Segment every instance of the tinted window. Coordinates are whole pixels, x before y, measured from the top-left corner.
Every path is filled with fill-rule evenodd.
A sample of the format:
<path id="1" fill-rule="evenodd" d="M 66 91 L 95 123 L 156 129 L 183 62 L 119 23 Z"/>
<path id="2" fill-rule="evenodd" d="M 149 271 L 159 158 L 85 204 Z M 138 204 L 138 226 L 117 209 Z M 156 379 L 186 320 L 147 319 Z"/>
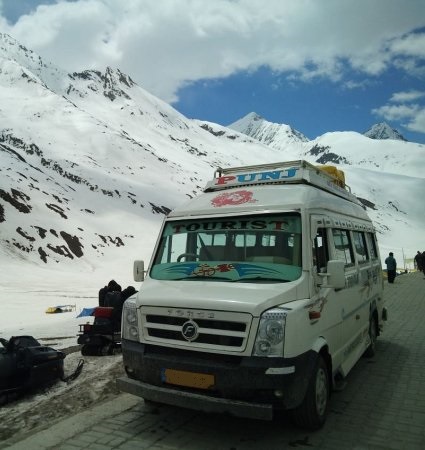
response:
<path id="1" fill-rule="evenodd" d="M 334 246 L 334 255 L 336 259 L 344 261 L 346 265 L 354 264 L 353 250 L 352 252 L 351 241 L 350 236 L 348 230 L 334 229 L 332 231 Z"/>
<path id="2" fill-rule="evenodd" d="M 375 236 L 371 233 L 367 233 L 366 235 L 367 239 L 367 243 L 371 259 L 376 259 L 378 254 L 377 251 Z"/>
<path id="3" fill-rule="evenodd" d="M 357 260 L 359 263 L 366 262 L 369 258 L 367 251 L 365 234 L 362 232 L 353 231 L 353 242 Z"/>
<path id="4" fill-rule="evenodd" d="M 314 240 L 313 257 L 313 266 L 316 266 L 318 272 L 326 272 L 327 267 L 327 263 L 329 259 L 328 255 L 327 240 L 326 233 L 326 229 L 321 228 L 317 230 L 317 234 Z"/>

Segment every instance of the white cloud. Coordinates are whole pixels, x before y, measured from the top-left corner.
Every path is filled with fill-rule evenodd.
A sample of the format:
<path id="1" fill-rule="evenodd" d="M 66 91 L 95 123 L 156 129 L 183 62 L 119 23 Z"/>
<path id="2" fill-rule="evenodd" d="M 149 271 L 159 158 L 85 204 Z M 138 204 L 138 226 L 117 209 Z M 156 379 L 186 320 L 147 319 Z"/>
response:
<path id="1" fill-rule="evenodd" d="M 425 76 L 425 66 L 422 59 L 416 59 L 412 57 L 397 57 L 392 60 L 392 64 L 398 69 L 407 73 L 411 76 L 415 76 L 416 77 L 421 78 Z"/>
<path id="2" fill-rule="evenodd" d="M 386 105 L 372 110 L 372 113 L 383 118 L 388 121 L 403 121 L 402 126 L 409 130 L 422 133 L 425 133 L 425 107 L 417 104 L 399 104 L 397 105 Z"/>
<path id="3" fill-rule="evenodd" d="M 413 101 L 417 100 L 423 97 L 425 97 L 425 92 L 421 91 L 413 90 L 409 91 L 407 91 L 395 93 L 391 96 L 390 101 L 393 102 L 401 103 Z"/>
<path id="4" fill-rule="evenodd" d="M 420 108 L 417 112 L 408 123 L 404 125 L 406 128 L 412 131 L 423 133 L 425 132 L 425 108 Z"/>
<path id="5" fill-rule="evenodd" d="M 415 104 L 410 105 L 385 105 L 378 108 L 372 110 L 372 113 L 381 116 L 390 121 L 400 121 L 398 120 L 414 117 L 419 110 L 419 106 Z"/>
<path id="6" fill-rule="evenodd" d="M 404 122 L 400 125 L 409 130 L 415 132 L 425 133 L 425 105 L 421 101 L 425 96 L 425 91 L 414 90 L 395 92 L 389 100 L 390 103 L 372 110 L 372 113 L 389 121 Z"/>
<path id="7" fill-rule="evenodd" d="M 412 56 L 416 57 L 425 58 L 425 33 L 418 33 L 414 34 L 410 34 L 394 41 L 391 45 L 391 49 L 394 53 L 401 54 L 407 56 Z"/>
<path id="8" fill-rule="evenodd" d="M 302 0 L 268 0 L 265 8 L 263 0 L 216 0 L 212 2 L 193 0 L 127 0 L 123 2 L 112 0 L 79 0 L 48 5 L 41 5 L 31 14 L 22 17 L 13 25 L 8 25 L 0 16 L 0 30 L 10 34 L 24 45 L 69 71 L 76 71 L 89 68 L 103 69 L 108 65 L 118 67 L 129 75 L 144 88 L 168 102 L 174 101 L 179 87 L 200 79 L 225 77 L 240 70 L 251 70 L 266 64 L 276 71 L 292 71 L 305 80 L 320 77 L 328 77 L 335 81 L 342 78 L 347 63 L 366 74 L 377 75 L 394 62 L 394 57 L 423 58 L 425 35 L 408 33 L 424 25 L 425 3 L 421 0 L 412 0 L 407 3 L 403 0 L 358 0 L 354 2 Z"/>
<path id="9" fill-rule="evenodd" d="M 373 85 L 375 83 L 369 79 L 362 79 L 364 80 L 357 81 L 351 80 L 347 80 L 343 85 L 344 88 L 349 90 L 362 89 L 362 90 L 367 88 Z"/>

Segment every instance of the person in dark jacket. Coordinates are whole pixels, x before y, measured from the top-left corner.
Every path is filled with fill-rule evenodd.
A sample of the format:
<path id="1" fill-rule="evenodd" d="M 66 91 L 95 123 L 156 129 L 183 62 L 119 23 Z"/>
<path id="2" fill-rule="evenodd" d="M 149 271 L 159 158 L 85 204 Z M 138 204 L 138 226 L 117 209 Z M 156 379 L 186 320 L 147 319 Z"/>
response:
<path id="1" fill-rule="evenodd" d="M 112 319 L 117 329 L 121 329 L 121 319 L 124 301 L 137 292 L 133 286 L 129 286 L 121 291 L 108 292 L 105 294 L 104 305 L 106 307 L 110 307 L 115 308 L 112 315 Z"/>
<path id="2" fill-rule="evenodd" d="M 105 298 L 107 293 L 114 292 L 121 292 L 121 287 L 115 280 L 111 280 L 108 284 L 109 285 L 105 286 L 99 290 L 99 296 L 98 294 L 99 302 L 99 306 L 104 307 L 102 306 L 106 306 L 105 303 Z"/>
<path id="3" fill-rule="evenodd" d="M 392 252 L 390 252 L 388 257 L 385 259 L 385 263 L 387 267 L 387 271 L 388 283 L 394 283 L 394 282 L 396 275 L 396 271 L 397 263 L 394 257 Z"/>
<path id="4" fill-rule="evenodd" d="M 425 250 L 422 254 L 421 262 L 422 264 L 422 270 L 425 276 Z"/>
<path id="5" fill-rule="evenodd" d="M 417 251 L 417 253 L 414 258 L 414 262 L 415 266 L 418 271 L 423 271 L 423 254 L 419 251 Z"/>
<path id="6" fill-rule="evenodd" d="M 123 302 L 129 298 L 130 297 L 137 292 L 135 288 L 133 286 L 129 286 L 123 290 L 121 294 Z"/>

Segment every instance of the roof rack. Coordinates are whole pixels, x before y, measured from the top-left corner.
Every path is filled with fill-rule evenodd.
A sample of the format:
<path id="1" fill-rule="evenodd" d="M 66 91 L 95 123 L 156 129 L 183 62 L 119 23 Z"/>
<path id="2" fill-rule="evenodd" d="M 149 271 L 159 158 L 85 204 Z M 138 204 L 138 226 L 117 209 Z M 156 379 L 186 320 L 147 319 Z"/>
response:
<path id="1" fill-rule="evenodd" d="M 351 189 L 345 183 L 344 173 L 333 166 L 316 166 L 304 160 L 295 160 L 291 161 L 237 167 L 221 168 L 217 168 L 214 173 L 214 179 L 207 183 L 204 192 L 227 189 L 238 187 L 251 185 L 276 184 L 298 184 L 302 183 L 311 185 L 358 204 L 359 202 L 355 196 L 351 193 Z"/>

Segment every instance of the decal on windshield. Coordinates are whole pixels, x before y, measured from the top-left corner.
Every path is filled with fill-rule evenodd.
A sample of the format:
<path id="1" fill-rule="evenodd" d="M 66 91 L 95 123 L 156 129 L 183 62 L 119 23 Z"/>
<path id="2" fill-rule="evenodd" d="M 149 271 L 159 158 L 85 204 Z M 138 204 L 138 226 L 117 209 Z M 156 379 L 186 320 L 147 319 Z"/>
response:
<path id="1" fill-rule="evenodd" d="M 200 263 L 185 263 L 171 266 L 164 268 L 161 272 L 177 275 L 192 277 L 212 277 L 218 273 L 222 274 L 223 273 L 236 271 L 237 275 L 240 277 L 256 275 L 274 275 L 279 277 L 282 275 L 280 271 L 267 267 L 252 264 L 236 263 L 229 264 L 227 263 L 223 263 L 214 265 L 210 265 L 206 263 L 198 264 Z"/>

